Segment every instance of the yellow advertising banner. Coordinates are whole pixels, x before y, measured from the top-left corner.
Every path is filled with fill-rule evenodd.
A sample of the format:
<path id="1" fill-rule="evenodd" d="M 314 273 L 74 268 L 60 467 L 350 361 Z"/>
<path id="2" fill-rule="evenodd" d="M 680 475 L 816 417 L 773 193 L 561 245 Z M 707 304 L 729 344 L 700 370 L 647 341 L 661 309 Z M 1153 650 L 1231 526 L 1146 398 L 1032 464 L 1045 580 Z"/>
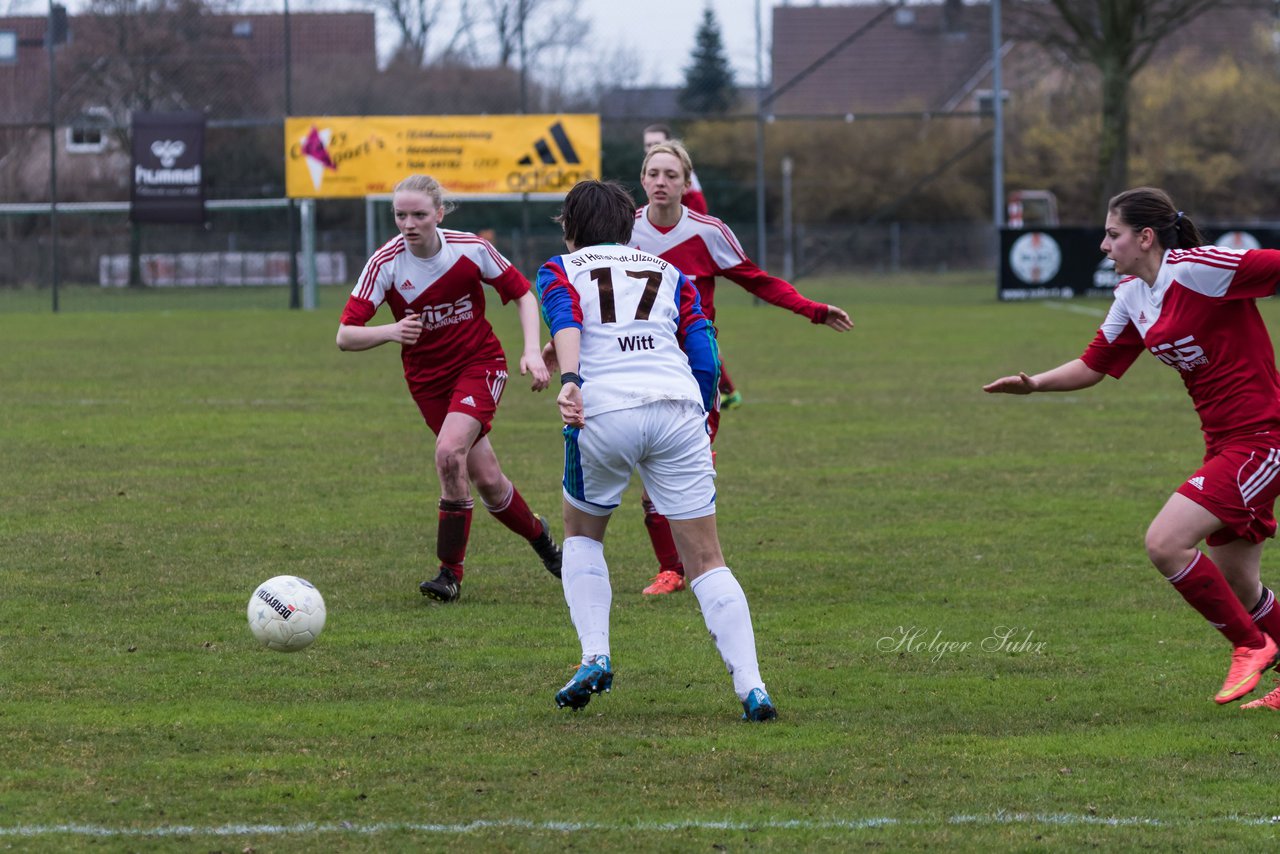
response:
<path id="1" fill-rule="evenodd" d="M 419 173 L 434 176 L 451 195 L 518 195 L 524 193 L 566 193 L 578 180 L 600 177 L 601 138 L 599 116 L 584 114 L 547 115 L 360 117 L 292 117 L 285 120 L 286 191 L 293 198 L 359 197 L 390 193 L 397 182 L 407 175 Z"/>

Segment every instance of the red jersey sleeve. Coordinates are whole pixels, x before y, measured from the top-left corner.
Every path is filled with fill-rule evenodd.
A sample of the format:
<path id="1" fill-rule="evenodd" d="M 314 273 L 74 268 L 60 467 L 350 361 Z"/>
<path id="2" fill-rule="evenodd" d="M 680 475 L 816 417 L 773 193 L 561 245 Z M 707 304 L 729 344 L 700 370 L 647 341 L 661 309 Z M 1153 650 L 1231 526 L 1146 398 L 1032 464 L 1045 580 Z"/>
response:
<path id="1" fill-rule="evenodd" d="M 815 324 L 824 323 L 827 318 L 828 310 L 827 305 L 812 301 L 800 294 L 790 283 L 769 274 L 747 259 L 732 267 L 717 272 L 739 285 L 755 296 L 771 304 L 807 317 Z"/>
<path id="2" fill-rule="evenodd" d="M 1245 251 L 1226 294 L 1231 298 L 1260 298 L 1274 295 L 1280 282 L 1280 250 L 1264 249 Z"/>
<path id="3" fill-rule="evenodd" d="M 1133 322 L 1124 298 L 1124 289 L 1134 287 L 1136 280 L 1132 277 L 1125 277 L 1117 287 L 1117 297 L 1113 302 L 1094 339 L 1088 346 L 1080 358 L 1090 369 L 1119 379 L 1146 348 L 1141 332 Z"/>
<path id="4" fill-rule="evenodd" d="M 1171 278 L 1184 287 L 1209 297 L 1223 299 L 1252 299 L 1273 296 L 1280 281 L 1280 251 L 1267 249 L 1242 250 L 1210 245 L 1183 250 L 1170 250 L 1165 262 Z"/>
<path id="5" fill-rule="evenodd" d="M 351 326 L 365 326 L 376 314 L 378 307 L 370 300 L 352 295 L 348 299 L 341 316 L 340 324 Z"/>
<path id="6" fill-rule="evenodd" d="M 503 304 L 521 297 L 530 290 L 531 286 L 528 280 L 513 266 L 507 266 L 503 272 L 494 278 L 484 280 L 487 284 L 491 285 L 500 297 Z"/>
<path id="7" fill-rule="evenodd" d="M 1080 358 L 1090 369 L 1119 379 L 1146 348 L 1136 327 L 1129 322 L 1114 340 L 1109 340 L 1105 328 L 1100 329 L 1094 339 L 1088 346 Z"/>

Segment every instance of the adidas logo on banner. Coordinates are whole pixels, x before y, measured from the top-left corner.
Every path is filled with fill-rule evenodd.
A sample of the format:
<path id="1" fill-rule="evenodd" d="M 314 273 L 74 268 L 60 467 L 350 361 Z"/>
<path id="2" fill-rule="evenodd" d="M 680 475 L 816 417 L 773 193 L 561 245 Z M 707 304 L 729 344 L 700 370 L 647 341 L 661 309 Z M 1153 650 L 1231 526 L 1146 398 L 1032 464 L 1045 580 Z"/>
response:
<path id="1" fill-rule="evenodd" d="M 1192 486 L 1199 490 L 1203 491 L 1204 481 L 1204 476 L 1197 476 L 1192 478 L 1188 481 Z"/>
<path id="2" fill-rule="evenodd" d="M 554 165 L 560 162 L 567 164 L 579 164 L 581 161 L 566 133 L 561 122 L 556 122 L 549 130 L 550 137 L 558 149 L 561 157 L 559 162 L 545 137 L 534 142 L 534 147 L 539 163 L 543 165 Z M 526 155 L 518 161 L 518 165 L 525 166 L 530 166 L 534 165 L 533 155 Z"/>
<path id="3" fill-rule="evenodd" d="M 476 402 L 472 396 L 468 395 L 460 401 L 461 404 L 468 405 L 474 407 L 476 406 Z"/>

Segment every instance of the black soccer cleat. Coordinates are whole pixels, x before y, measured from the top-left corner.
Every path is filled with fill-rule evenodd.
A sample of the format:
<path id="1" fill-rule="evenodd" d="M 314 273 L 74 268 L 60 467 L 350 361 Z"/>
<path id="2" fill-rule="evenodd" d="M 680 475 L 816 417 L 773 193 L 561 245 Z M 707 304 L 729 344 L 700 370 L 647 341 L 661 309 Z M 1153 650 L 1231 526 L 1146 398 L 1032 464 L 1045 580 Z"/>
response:
<path id="1" fill-rule="evenodd" d="M 448 603 L 457 601 L 460 595 L 460 582 L 451 570 L 442 566 L 436 579 L 421 582 L 419 586 L 421 594 L 435 599 L 441 602 Z"/>
<path id="2" fill-rule="evenodd" d="M 542 561 L 547 571 L 558 579 L 561 578 L 562 564 L 562 551 L 550 533 L 548 521 L 538 514 L 537 518 L 542 527 L 542 533 L 536 538 L 530 541 L 531 545 Z"/>

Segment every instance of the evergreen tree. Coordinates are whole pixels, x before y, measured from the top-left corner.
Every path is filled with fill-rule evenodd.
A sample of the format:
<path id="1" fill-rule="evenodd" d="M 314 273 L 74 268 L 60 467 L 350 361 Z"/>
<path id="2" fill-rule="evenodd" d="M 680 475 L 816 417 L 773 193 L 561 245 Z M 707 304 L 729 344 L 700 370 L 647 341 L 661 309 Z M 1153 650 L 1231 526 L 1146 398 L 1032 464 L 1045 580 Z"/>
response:
<path id="1" fill-rule="evenodd" d="M 702 20 L 696 35 L 696 43 L 692 62 L 685 70 L 685 85 L 677 99 L 681 108 L 696 115 L 721 115 L 727 113 L 735 104 L 736 92 L 733 74 L 726 57 L 719 25 L 709 5 L 704 11 Z"/>

